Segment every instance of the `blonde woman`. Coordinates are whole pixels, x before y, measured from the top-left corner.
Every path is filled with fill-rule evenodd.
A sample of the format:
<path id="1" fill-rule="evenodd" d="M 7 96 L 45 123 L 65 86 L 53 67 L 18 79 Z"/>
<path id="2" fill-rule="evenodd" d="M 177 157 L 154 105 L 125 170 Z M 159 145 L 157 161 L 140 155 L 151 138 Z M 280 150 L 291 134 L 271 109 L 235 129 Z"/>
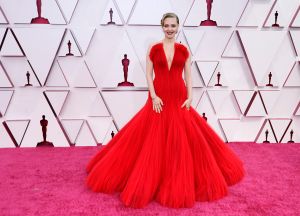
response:
<path id="1" fill-rule="evenodd" d="M 162 40 L 149 46 L 146 58 L 146 76 L 149 89 L 148 98 L 145 104 L 127 124 L 114 136 L 112 140 L 97 153 L 90 161 L 87 166 L 88 177 L 86 183 L 93 191 L 107 193 L 120 192 L 120 197 L 124 205 L 135 208 L 141 208 L 151 201 L 155 200 L 165 206 L 176 208 L 185 207 L 192 207 L 196 201 L 210 201 L 220 199 L 228 194 L 228 187 L 240 181 L 244 175 L 243 163 L 229 148 L 191 105 L 192 97 L 191 56 L 186 46 L 176 42 L 175 38 L 179 25 L 178 15 L 172 13 L 163 14 L 161 25 L 165 36 Z M 184 70 L 184 79 L 181 78 Z M 155 78 L 153 81 L 153 73 L 155 73 Z"/>

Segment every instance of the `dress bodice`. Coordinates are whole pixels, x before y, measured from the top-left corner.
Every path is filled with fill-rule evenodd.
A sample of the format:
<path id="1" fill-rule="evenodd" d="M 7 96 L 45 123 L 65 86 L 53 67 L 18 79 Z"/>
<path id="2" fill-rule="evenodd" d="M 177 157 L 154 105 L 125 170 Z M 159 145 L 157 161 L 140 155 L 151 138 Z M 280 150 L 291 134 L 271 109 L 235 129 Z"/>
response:
<path id="1" fill-rule="evenodd" d="M 163 42 L 158 43 L 153 45 L 150 50 L 149 57 L 153 64 L 154 73 L 155 77 L 153 81 L 154 86 L 156 94 L 160 97 L 166 102 L 176 102 L 176 104 L 183 102 L 186 98 L 187 93 L 185 83 L 182 75 L 185 63 L 189 55 L 187 48 L 183 45 L 179 43 L 174 43 L 174 54 L 172 62 L 169 69 L 166 54 L 163 47 Z"/>
<path id="2" fill-rule="evenodd" d="M 173 75 L 181 73 L 184 67 L 185 63 L 186 60 L 189 55 L 187 48 L 183 45 L 175 42 L 174 47 L 174 54 L 172 62 L 169 71 L 167 59 L 163 46 L 163 42 L 159 42 L 159 43 L 153 45 L 150 51 L 149 56 L 151 60 L 153 63 L 154 70 L 155 72 L 155 76 L 158 76 L 173 72 Z"/>

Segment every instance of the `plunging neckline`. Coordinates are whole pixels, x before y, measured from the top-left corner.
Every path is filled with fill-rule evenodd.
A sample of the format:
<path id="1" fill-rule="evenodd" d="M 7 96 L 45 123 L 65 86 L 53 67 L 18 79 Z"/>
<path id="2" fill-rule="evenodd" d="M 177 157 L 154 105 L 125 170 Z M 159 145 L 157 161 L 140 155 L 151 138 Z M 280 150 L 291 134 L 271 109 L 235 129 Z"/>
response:
<path id="1" fill-rule="evenodd" d="M 170 71 L 172 68 L 173 62 L 175 57 L 176 51 L 176 43 L 175 41 L 173 47 L 174 45 L 174 52 L 170 67 L 169 68 L 168 59 L 164 48 L 164 44 L 165 43 L 161 42 L 162 48 L 165 58 L 165 59 L 167 66 L 168 71 Z"/>

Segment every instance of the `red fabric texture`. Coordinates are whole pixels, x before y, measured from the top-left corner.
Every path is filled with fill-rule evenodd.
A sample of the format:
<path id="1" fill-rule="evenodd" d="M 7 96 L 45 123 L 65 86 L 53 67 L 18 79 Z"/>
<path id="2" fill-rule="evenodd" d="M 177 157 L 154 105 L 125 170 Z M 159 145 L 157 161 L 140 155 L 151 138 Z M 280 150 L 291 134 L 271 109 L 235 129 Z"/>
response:
<path id="1" fill-rule="evenodd" d="M 240 181 L 245 174 L 243 163 L 231 149 L 222 140 L 210 126 L 197 112 L 191 105 L 190 110 L 180 107 L 187 97 L 187 90 L 182 75 L 186 59 L 189 55 L 186 46 L 175 42 L 175 51 L 173 61 L 169 71 L 167 61 L 162 42 L 152 46 L 149 56 L 153 63 L 155 78 L 153 82 L 156 93 L 162 100 L 164 104 L 161 113 L 156 113 L 152 108 L 152 101 L 149 93 L 145 104 L 110 141 L 107 145 L 102 148 L 89 162 L 86 168 L 88 173 L 86 181 L 87 186 L 96 192 L 110 193 L 121 192 L 120 197 L 125 205 L 136 208 L 141 208 L 147 205 L 151 200 L 155 200 L 165 206 L 176 208 L 185 207 L 192 207 L 196 201 L 210 201 L 220 199 L 228 194 L 228 187 Z"/>

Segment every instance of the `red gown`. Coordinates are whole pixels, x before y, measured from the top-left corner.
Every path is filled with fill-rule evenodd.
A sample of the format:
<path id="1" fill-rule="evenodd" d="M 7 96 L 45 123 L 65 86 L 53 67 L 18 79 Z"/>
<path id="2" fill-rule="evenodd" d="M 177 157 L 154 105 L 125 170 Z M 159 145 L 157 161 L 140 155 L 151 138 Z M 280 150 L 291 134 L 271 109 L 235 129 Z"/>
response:
<path id="1" fill-rule="evenodd" d="M 178 43 L 174 44 L 175 50 L 173 61 L 169 70 L 165 52 L 162 43 L 158 43 L 152 46 L 149 56 L 153 64 L 155 76 L 153 82 L 156 94 L 161 98 L 164 104 L 162 112 L 156 113 L 152 107 L 152 100 L 148 91 L 148 98 L 145 104 L 127 123 L 89 162 L 86 169 L 88 173 L 86 183 L 93 191 L 107 193 L 120 192 L 120 198 L 125 205 L 135 208 L 142 208 L 152 200 L 156 200 L 162 205 L 175 208 L 184 207 L 192 207 L 196 201 L 212 201 L 228 195 L 228 187 L 240 181 L 244 175 L 243 163 L 227 145 L 222 140 L 192 106 L 189 110 L 181 106 L 187 97 L 187 90 L 182 75 L 185 62 L 189 54 L 186 47 Z"/>

